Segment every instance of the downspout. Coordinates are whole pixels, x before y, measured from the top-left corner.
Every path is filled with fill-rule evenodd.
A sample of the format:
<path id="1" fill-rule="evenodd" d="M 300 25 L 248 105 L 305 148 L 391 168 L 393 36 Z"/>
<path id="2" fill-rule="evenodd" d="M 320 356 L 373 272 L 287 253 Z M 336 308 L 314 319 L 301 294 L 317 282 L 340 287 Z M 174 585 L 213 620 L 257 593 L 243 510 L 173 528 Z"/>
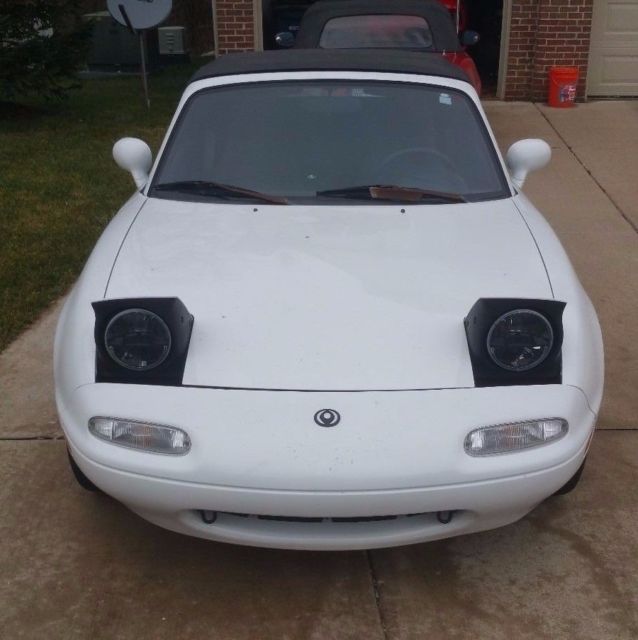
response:
<path id="1" fill-rule="evenodd" d="M 263 13 L 262 0 L 253 0 L 253 18 L 254 40 L 254 51 L 263 51 Z"/>
<path id="2" fill-rule="evenodd" d="M 211 0 L 213 21 L 214 46 L 214 54 L 215 58 L 219 57 L 219 48 L 218 25 L 216 5 L 216 0 Z"/>
<path id="3" fill-rule="evenodd" d="M 507 74 L 508 68 L 511 24 L 512 8 L 512 0 L 503 0 L 502 22 L 501 29 L 501 38 L 499 56 L 499 62 L 497 84 L 496 97 L 501 100 L 505 100 Z"/>

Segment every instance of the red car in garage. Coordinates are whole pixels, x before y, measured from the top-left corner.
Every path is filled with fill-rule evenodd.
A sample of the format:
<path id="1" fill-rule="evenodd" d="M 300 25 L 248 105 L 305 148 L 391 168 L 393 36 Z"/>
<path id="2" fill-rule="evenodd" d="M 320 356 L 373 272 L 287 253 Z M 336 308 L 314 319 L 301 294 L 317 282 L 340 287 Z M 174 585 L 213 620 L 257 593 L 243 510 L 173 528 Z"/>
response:
<path id="1" fill-rule="evenodd" d="M 295 39 L 290 31 L 277 34 L 277 41 L 280 46 L 292 46 L 298 48 L 349 49 L 403 49 L 421 51 L 426 55 L 438 55 L 464 70 L 477 92 L 481 93 L 481 81 L 474 62 L 464 49 L 478 41 L 478 33 L 471 31 L 458 31 L 449 9 L 437 0 L 332 0 L 315 2 L 305 12 Z M 455 13 L 457 5 L 455 0 L 451 0 Z M 463 15 L 462 11 L 459 15 L 459 25 Z"/>
<path id="2" fill-rule="evenodd" d="M 468 19 L 468 14 L 465 2 L 461 2 L 460 0 L 440 0 L 441 4 L 448 10 L 457 28 L 457 32 L 462 33 L 467 29 Z"/>

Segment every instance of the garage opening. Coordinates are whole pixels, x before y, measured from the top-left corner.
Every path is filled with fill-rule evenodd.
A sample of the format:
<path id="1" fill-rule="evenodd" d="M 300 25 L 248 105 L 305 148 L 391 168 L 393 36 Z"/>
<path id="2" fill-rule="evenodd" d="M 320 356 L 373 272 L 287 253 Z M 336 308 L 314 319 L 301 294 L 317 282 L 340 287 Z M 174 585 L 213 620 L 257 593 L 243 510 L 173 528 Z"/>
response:
<path id="1" fill-rule="evenodd" d="M 483 97 L 495 96 L 497 90 L 502 33 L 503 0 L 466 0 L 468 15 L 468 28 L 480 34 L 480 41 L 469 49 L 469 53 L 473 58 L 478 70 L 483 86 Z"/>
<path id="2" fill-rule="evenodd" d="M 466 50 L 474 60 L 483 84 L 483 97 L 495 96 L 497 88 L 501 42 L 503 0 L 438 0 L 448 9 L 460 32 L 469 30 L 476 31 L 480 37 L 479 41 Z M 280 47 L 277 41 L 277 34 L 290 33 L 296 35 L 301 20 L 307 8 L 312 4 L 314 0 L 262 0 L 263 49 L 276 49 Z"/>

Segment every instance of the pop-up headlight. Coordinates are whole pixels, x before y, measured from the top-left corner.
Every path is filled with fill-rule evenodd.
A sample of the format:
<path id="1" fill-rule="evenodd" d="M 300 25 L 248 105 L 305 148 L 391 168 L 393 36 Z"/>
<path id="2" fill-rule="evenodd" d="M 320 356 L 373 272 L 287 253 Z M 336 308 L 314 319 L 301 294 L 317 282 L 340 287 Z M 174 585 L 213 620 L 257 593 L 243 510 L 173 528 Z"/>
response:
<path id="1" fill-rule="evenodd" d="M 105 300 L 93 303 L 96 318 L 95 331 L 96 355 L 96 382 L 130 383 L 175 386 L 181 386 L 194 318 L 178 298 L 135 298 L 127 299 Z"/>
<path id="2" fill-rule="evenodd" d="M 562 315 L 566 303 L 554 300 L 491 298 L 481 298 L 473 305 L 464 321 L 470 357 L 476 386 L 481 387 L 513 385 L 560 384 L 562 379 L 562 340 L 563 336 Z"/>

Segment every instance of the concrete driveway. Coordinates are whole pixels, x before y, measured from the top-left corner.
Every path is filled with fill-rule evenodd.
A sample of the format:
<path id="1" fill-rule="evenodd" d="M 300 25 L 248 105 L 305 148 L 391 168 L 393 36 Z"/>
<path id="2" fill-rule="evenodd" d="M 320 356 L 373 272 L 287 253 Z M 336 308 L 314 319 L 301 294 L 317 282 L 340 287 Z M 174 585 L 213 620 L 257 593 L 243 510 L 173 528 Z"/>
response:
<path id="1" fill-rule="evenodd" d="M 543 136 L 555 150 L 551 167 L 533 176 L 525 189 L 555 227 L 599 313 L 603 327 L 607 360 L 607 385 L 599 428 L 581 484 L 573 494 L 546 502 L 521 521 L 503 529 L 430 544 L 370 552 L 326 553 L 290 552 L 234 547 L 179 536 L 146 523 L 109 498 L 84 493 L 75 483 L 67 467 L 64 442 L 55 417 L 50 369 L 52 333 L 59 304 L 0 356 L 0 638 L 93 639 L 257 639 L 362 638 L 370 639 L 561 638 L 630 640 L 638 637 L 638 430 L 638 102 L 603 102 L 580 105 L 572 110 L 552 110 L 534 105 L 490 102 L 485 107 L 504 151 L 517 138 Z"/>

